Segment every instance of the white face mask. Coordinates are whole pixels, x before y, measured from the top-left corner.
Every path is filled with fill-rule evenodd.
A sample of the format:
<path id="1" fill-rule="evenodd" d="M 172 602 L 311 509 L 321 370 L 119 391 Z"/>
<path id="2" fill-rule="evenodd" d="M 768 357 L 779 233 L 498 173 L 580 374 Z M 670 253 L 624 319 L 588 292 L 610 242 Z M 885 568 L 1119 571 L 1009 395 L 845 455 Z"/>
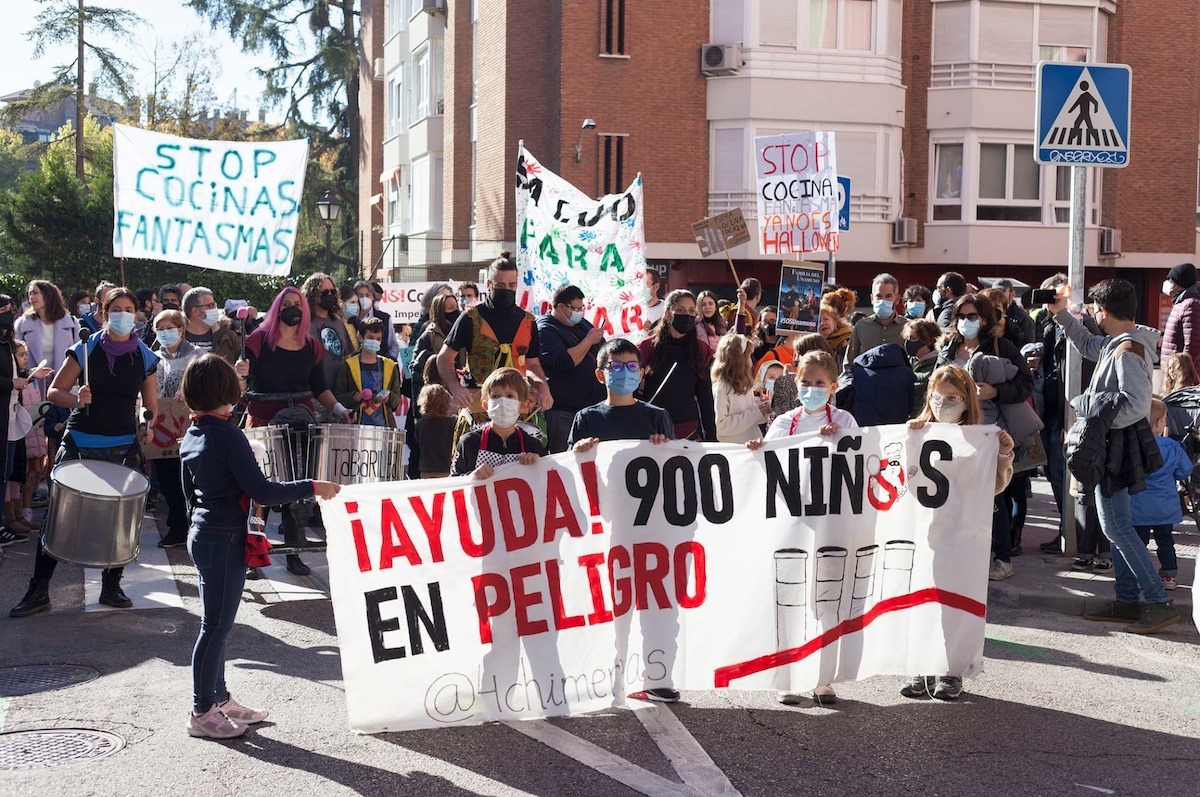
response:
<path id="1" fill-rule="evenodd" d="M 965 412 L 966 408 L 966 401 L 961 401 L 955 404 L 944 404 L 938 395 L 930 398 L 930 408 L 936 421 L 944 423 L 957 423 Z"/>
<path id="2" fill-rule="evenodd" d="M 358 301 L 362 311 L 365 313 L 371 310 L 373 306 L 373 299 L 370 297 L 360 297 Z"/>
<path id="3" fill-rule="evenodd" d="M 205 312 L 205 323 L 212 328 L 219 326 L 221 317 L 221 310 L 218 308 L 211 308 Z"/>
<path id="4" fill-rule="evenodd" d="M 1175 291 L 1175 285 L 1172 280 L 1168 279 L 1163 282 L 1162 287 L 1162 293 L 1165 295 L 1170 296 L 1174 295 Z"/>
<path id="5" fill-rule="evenodd" d="M 519 418 L 520 403 L 516 399 L 504 397 L 495 397 L 488 400 L 487 410 L 490 418 L 495 425 L 502 427 L 509 427 L 514 426 Z"/>

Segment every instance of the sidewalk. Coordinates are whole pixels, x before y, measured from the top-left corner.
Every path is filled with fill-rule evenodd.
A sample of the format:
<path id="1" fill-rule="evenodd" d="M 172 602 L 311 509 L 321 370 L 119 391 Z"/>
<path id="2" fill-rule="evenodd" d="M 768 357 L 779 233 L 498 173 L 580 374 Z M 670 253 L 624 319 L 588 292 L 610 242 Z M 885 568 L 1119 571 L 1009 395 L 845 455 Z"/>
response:
<path id="1" fill-rule="evenodd" d="M 1099 608 L 1114 598 L 1112 574 L 1096 575 L 1089 571 L 1079 572 L 1071 569 L 1074 556 L 1042 554 L 1038 546 L 1055 538 L 1059 516 L 1047 480 L 1039 476 L 1033 480 L 1033 495 L 1029 500 L 1027 520 L 1022 539 L 1023 554 L 1012 559 L 1016 574 L 1010 579 L 989 583 L 989 602 L 1014 608 L 1040 610 L 1076 615 Z M 1200 532 L 1191 518 L 1186 516 L 1176 527 L 1174 537 L 1179 563 L 1178 588 L 1168 593 L 1188 624 L 1192 623 L 1193 588 Z"/>

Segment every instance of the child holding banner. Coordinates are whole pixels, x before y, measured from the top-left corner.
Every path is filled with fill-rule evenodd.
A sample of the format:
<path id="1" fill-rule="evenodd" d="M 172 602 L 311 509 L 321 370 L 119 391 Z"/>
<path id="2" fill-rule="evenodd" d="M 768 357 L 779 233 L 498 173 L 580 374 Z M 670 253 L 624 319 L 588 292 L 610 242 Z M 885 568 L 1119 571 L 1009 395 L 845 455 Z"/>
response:
<path id="1" fill-rule="evenodd" d="M 981 424 L 983 419 L 976 383 L 966 371 L 954 365 L 940 367 L 931 375 L 923 409 L 919 416 L 908 424 L 911 430 L 920 430 L 929 422 L 969 425 Z M 955 700 L 962 693 L 962 678 L 958 676 L 935 676 L 913 675 L 905 682 L 900 691 L 902 696 L 914 699 L 928 697 L 946 701 Z M 1013 440 L 1007 432 L 999 430 L 999 449 L 994 492 L 998 495 L 1007 488 L 1013 474 Z"/>
<path id="2" fill-rule="evenodd" d="M 832 436 L 844 429 L 857 429 L 857 422 L 849 412 L 831 406 L 830 401 L 837 390 L 838 367 L 829 352 L 817 350 L 806 353 L 797 361 L 795 378 L 800 406 L 777 417 L 771 424 L 764 438 L 748 442 L 747 447 L 754 451 L 761 448 L 763 441 L 792 436 L 816 430 L 822 435 Z M 813 690 L 812 698 L 819 705 L 828 705 L 837 701 L 837 696 L 831 684 L 823 684 Z M 801 701 L 801 694 L 789 691 L 779 691 L 778 696 L 779 702 L 785 705 L 798 705 Z"/>
<path id="3" fill-rule="evenodd" d="M 546 450 L 540 441 L 517 426 L 522 405 L 529 397 L 529 386 L 522 374 L 514 368 L 498 368 L 488 376 L 481 389 L 481 401 L 485 405 L 490 421 L 460 438 L 451 467 L 451 476 L 471 475 L 477 479 L 490 478 L 496 467 L 514 462 L 531 465 L 540 457 L 546 455 Z"/>

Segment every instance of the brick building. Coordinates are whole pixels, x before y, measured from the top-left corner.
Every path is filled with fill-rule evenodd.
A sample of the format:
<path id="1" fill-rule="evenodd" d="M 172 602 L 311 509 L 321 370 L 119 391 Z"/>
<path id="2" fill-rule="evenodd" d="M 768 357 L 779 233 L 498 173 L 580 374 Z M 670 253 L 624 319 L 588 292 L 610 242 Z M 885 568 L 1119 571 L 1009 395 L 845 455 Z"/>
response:
<path id="1" fill-rule="evenodd" d="M 1035 283 L 1066 265 L 1069 172 L 1032 161 L 1036 62 L 1040 60 L 1123 62 L 1134 68 L 1131 162 L 1126 169 L 1090 170 L 1086 260 L 1089 283 L 1114 274 L 1135 279 L 1156 315 L 1156 291 L 1168 267 L 1194 258 L 1198 234 L 1197 157 L 1200 151 L 1200 65 L 1181 57 L 1200 32 L 1200 6 L 1188 0 L 1138 4 L 1108 0 L 666 0 L 652 4 L 602 0 L 443 3 L 438 0 L 385 0 L 384 75 L 399 74 L 396 103 L 389 101 L 382 170 L 363 172 L 364 195 L 382 195 L 383 267 L 405 277 L 440 276 L 453 264 L 483 264 L 514 239 L 512 173 L 518 139 L 548 167 L 595 196 L 625 187 L 639 170 L 645 179 L 647 254 L 674 286 L 709 287 L 733 295 L 724 259 L 702 260 L 689 232 L 692 220 L 740 206 L 754 229 L 754 136 L 815 129 L 837 131 L 839 171 L 853 180 L 851 222 L 837 257 L 837 281 L 864 288 L 876 272 L 891 271 L 904 283 L 933 284 L 941 271 L 960 270 L 970 279 L 1003 275 Z M 775 282 L 778 260 L 761 256 L 753 242 L 732 252 L 740 273 Z M 717 45 L 718 67 L 703 75 L 699 57 L 706 44 Z M 425 69 L 414 67 L 423 51 L 430 60 Z M 588 117 L 597 127 L 580 131 Z"/>

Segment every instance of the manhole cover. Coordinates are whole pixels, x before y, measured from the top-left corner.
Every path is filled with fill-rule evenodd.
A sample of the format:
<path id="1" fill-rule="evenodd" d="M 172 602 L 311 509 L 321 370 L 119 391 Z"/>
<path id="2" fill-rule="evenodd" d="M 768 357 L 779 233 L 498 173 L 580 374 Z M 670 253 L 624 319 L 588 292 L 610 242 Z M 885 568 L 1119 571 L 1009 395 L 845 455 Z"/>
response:
<path id="1" fill-rule="evenodd" d="M 87 666 L 46 664 L 8 667 L 0 668 L 0 697 L 15 697 L 53 690 L 92 680 L 99 676 L 99 671 Z"/>
<path id="2" fill-rule="evenodd" d="M 65 728 L 20 731 L 0 734 L 0 771 L 25 771 L 46 769 L 94 761 L 111 756 L 125 747 L 125 739 L 115 734 L 101 730 Z"/>

